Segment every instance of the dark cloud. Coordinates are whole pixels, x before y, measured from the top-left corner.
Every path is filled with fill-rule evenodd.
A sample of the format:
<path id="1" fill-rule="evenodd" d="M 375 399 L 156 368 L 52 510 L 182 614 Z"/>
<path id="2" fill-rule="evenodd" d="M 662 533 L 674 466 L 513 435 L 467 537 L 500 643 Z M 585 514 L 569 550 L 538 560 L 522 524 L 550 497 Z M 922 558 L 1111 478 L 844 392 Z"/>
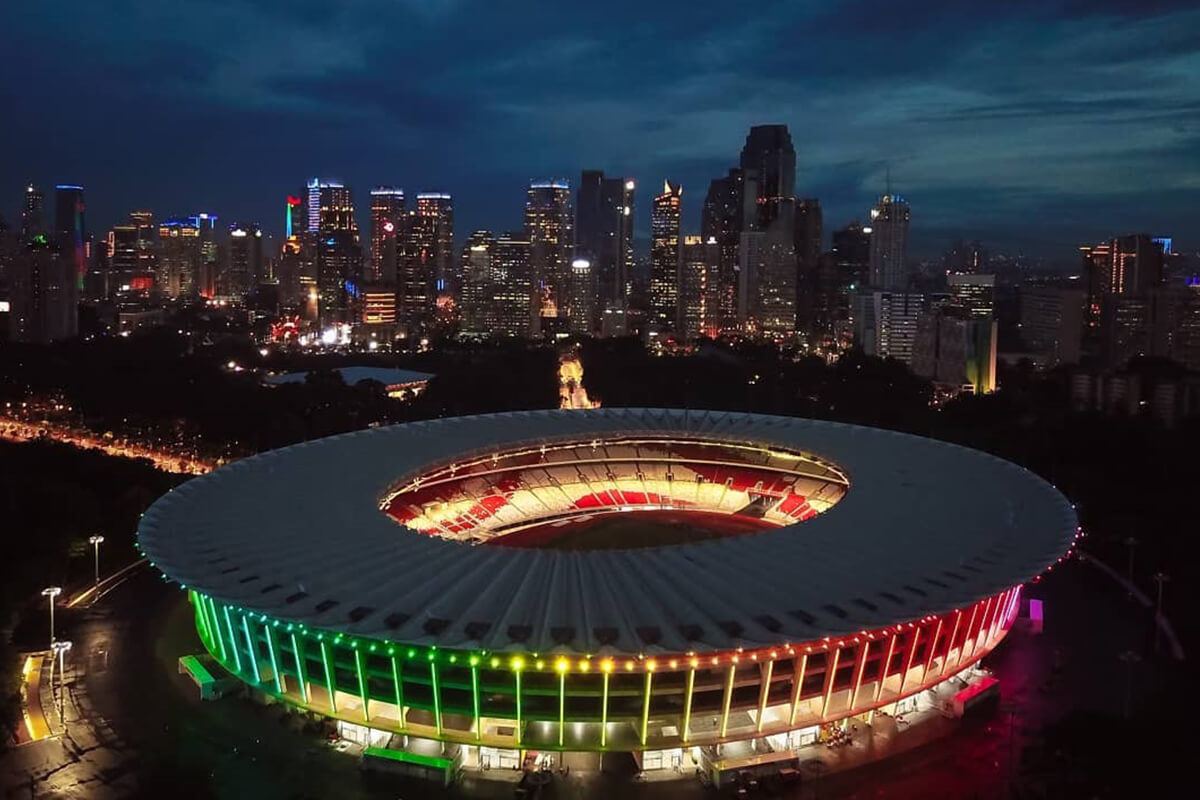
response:
<path id="1" fill-rule="evenodd" d="M 548 175 L 574 177 L 584 166 L 636 177 L 648 188 L 668 178 L 685 186 L 685 220 L 694 228 L 708 181 L 734 164 L 748 126 L 768 120 L 789 123 L 798 150 L 799 192 L 822 198 L 829 229 L 864 213 L 888 172 L 914 204 L 914 241 L 927 248 L 939 248 L 948 235 L 970 235 L 1049 253 L 1070 252 L 1077 242 L 1133 227 L 1165 231 L 1186 242 L 1195 229 L 1186 205 L 1200 186 L 1200 11 L 1187 2 L 1045 0 L 1039 4 L 860 0 L 761 0 L 750 7 L 735 3 L 433 0 L 294 0 L 284 6 L 270 0 L 111 0 L 107 2 L 14 0 L 0 52 L 0 102 L 14 111 L 1 127 L 0 208 L 11 214 L 24 180 L 85 182 L 94 223 L 107 226 L 135 206 L 167 215 L 208 207 L 229 218 L 277 220 L 279 200 L 313 174 L 338 176 L 364 191 L 378 182 L 455 192 L 460 229 L 517 227 L 525 180 Z M 639 192 L 640 229 L 646 228 L 646 192 Z"/>

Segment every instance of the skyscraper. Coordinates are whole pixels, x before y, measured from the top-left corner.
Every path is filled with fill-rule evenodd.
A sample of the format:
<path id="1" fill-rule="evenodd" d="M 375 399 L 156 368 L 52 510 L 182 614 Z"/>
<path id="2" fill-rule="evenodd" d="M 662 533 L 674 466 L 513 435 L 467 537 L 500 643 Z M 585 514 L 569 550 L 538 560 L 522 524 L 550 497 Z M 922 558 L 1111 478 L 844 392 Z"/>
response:
<path id="1" fill-rule="evenodd" d="M 49 241 L 43 234 L 36 234 L 32 239 L 21 244 L 8 276 L 11 307 L 9 313 L 10 340 L 37 343 L 45 343 L 73 337 L 78 329 L 76 266 L 72 258 L 64 257 L 58 243 Z"/>
<path id="2" fill-rule="evenodd" d="M 682 205 L 682 187 L 665 181 L 663 192 L 652 200 L 651 221 L 650 325 L 660 331 L 674 330 L 680 313 L 678 308 L 681 258 L 680 224 Z"/>
<path id="3" fill-rule="evenodd" d="M 796 264 L 791 225 L 773 225 L 766 231 L 755 230 L 742 232 L 739 244 L 739 278 L 738 301 L 739 321 L 746 334 L 780 340 L 794 336 L 796 319 Z"/>
<path id="4" fill-rule="evenodd" d="M 534 288 L 531 243 L 523 233 L 508 232 L 497 237 L 492 254 L 492 265 L 494 280 L 492 301 L 495 317 L 495 330 L 498 334 L 522 338 L 531 336 L 534 331 L 537 308 L 534 304 Z"/>
<path id="5" fill-rule="evenodd" d="M 944 306 L 921 314 L 917 320 L 911 362 L 915 374 L 931 379 L 934 383 L 955 393 L 962 391 L 978 394 L 990 393 L 996 390 L 997 324 L 991 317 L 983 318 L 971 315 L 967 309 L 951 306 Z"/>
<path id="6" fill-rule="evenodd" d="M 369 277 L 372 281 L 381 281 L 386 282 L 395 280 L 397 235 L 404 220 L 405 212 L 405 197 L 403 189 L 381 186 L 371 190 L 371 211 Z"/>
<path id="7" fill-rule="evenodd" d="M 753 229 L 765 230 L 771 226 L 782 216 L 791 212 L 795 191 L 796 153 L 787 126 L 778 124 L 752 126 L 741 152 L 740 166 L 747 176 L 753 175 L 755 179 L 756 219 Z"/>
<path id="8" fill-rule="evenodd" d="M 228 257 L 226 268 L 222 274 L 218 289 L 220 294 L 232 298 L 242 298 L 258 285 L 264 275 L 262 232 L 257 224 L 239 224 L 235 223 L 229 228 Z"/>
<path id="9" fill-rule="evenodd" d="M 131 212 L 129 222 L 136 230 L 136 268 L 135 291 L 146 294 L 156 290 L 159 273 L 158 264 L 158 236 L 153 213 L 148 210 L 136 210 Z"/>
<path id="10" fill-rule="evenodd" d="M 866 355 L 897 359 L 911 365 L 918 320 L 922 314 L 933 310 L 946 302 L 945 296 L 932 296 L 919 293 L 874 291 L 855 294 L 856 306 L 854 315 L 855 338 Z"/>
<path id="11" fill-rule="evenodd" d="M 307 230 L 307 208 L 303 198 L 296 196 L 288 195 L 286 199 L 285 212 L 285 240 L 299 235 Z"/>
<path id="12" fill-rule="evenodd" d="M 417 195 L 416 209 L 404 216 L 397 245 L 397 307 L 399 324 L 412 336 L 433 323 L 439 297 L 443 292 L 449 295 L 452 266 L 453 228 L 453 202 L 450 194 L 426 191 Z"/>
<path id="13" fill-rule="evenodd" d="M 884 194 L 871 211 L 870 283 L 874 289 L 903 290 L 908 287 L 910 275 L 907 263 L 907 247 L 910 218 L 910 206 L 901 195 Z"/>
<path id="14" fill-rule="evenodd" d="M 796 307 L 797 311 L 797 330 L 807 334 L 816 333 L 817 319 L 824 320 L 828 318 L 829 299 L 821 284 L 818 274 L 823 241 L 823 217 L 819 200 L 815 198 L 805 198 L 795 203 L 794 244 L 796 255 L 797 277 L 796 281 L 797 289 Z"/>
<path id="15" fill-rule="evenodd" d="M 682 337 L 689 340 L 702 336 L 715 337 L 719 332 L 719 321 L 717 317 L 712 289 L 715 285 L 720 267 L 720 249 L 715 238 L 705 239 L 701 236 L 683 236 L 680 276 L 677 330 Z"/>
<path id="16" fill-rule="evenodd" d="M 21 223 L 21 241 L 28 242 L 36 236 L 45 233 L 44 202 L 44 194 L 31 184 L 26 187 L 23 201 Z"/>
<path id="17" fill-rule="evenodd" d="M 479 229 L 469 236 L 461 254 L 459 303 L 461 314 L 461 335 L 475 338 L 487 338 L 495 328 L 496 318 L 492 297 L 495 286 L 492 260 L 497 238 L 489 231 Z"/>
<path id="18" fill-rule="evenodd" d="M 172 299 L 191 297 L 195 292 L 202 259 L 202 246 L 198 221 L 193 217 L 164 220 L 158 227 L 159 251 L 157 284 L 160 292 Z"/>
<path id="19" fill-rule="evenodd" d="M 578 256 L 572 260 L 568 274 L 566 303 L 565 307 L 568 331 L 576 333 L 590 333 L 594 330 L 593 325 L 597 297 L 595 277 L 592 262 L 587 258 Z"/>
<path id="20" fill-rule="evenodd" d="M 113 226 L 108 235 L 108 275 L 106 295 L 110 297 L 134 297 L 147 298 L 154 289 L 157 279 L 157 244 L 158 232 L 147 212 L 132 212 L 127 223 Z"/>
<path id="21" fill-rule="evenodd" d="M 195 215 L 194 219 L 198 229 L 200 244 L 201 260 L 196 289 L 197 293 L 203 298 L 213 298 L 216 293 L 216 285 L 219 269 L 220 251 L 216 233 L 216 225 L 218 218 L 216 214 L 202 212 Z"/>
<path id="22" fill-rule="evenodd" d="M 417 217 L 424 222 L 418 227 L 424 237 L 423 245 L 429 248 L 432 266 L 433 292 L 431 301 L 435 302 L 439 296 L 452 294 L 454 290 L 454 257 L 453 253 L 454 213 L 453 198 L 449 193 L 439 192 L 424 192 L 417 195 Z"/>
<path id="23" fill-rule="evenodd" d="M 1149 294 L 1163 285 L 1164 249 L 1147 234 L 1133 234 L 1114 238 L 1091 247 L 1081 247 L 1088 290 L 1088 301 L 1086 310 L 1087 348 L 1094 353 L 1104 352 L 1112 365 L 1123 364 L 1129 356 L 1150 352 L 1148 343 L 1150 336 Z"/>
<path id="24" fill-rule="evenodd" d="M 739 245 L 741 233 L 748 220 L 756 220 L 756 192 L 754 179 L 747 188 L 746 174 L 740 169 L 733 168 L 726 177 L 712 180 L 702 209 L 701 236 L 706 242 L 712 240 L 716 242 L 720 259 L 718 273 L 709 290 L 713 306 L 712 313 L 721 332 L 733 332 L 738 324 Z"/>
<path id="25" fill-rule="evenodd" d="M 348 322 L 352 316 L 351 301 L 360 288 L 362 254 L 352 190 L 341 183 L 314 179 L 308 183 L 308 230 L 315 238 L 316 269 L 320 319 L 323 323 Z"/>
<path id="26" fill-rule="evenodd" d="M 87 269 L 87 236 L 83 187 L 78 185 L 65 184 L 56 186 L 55 240 L 59 248 L 60 256 L 68 259 L 73 265 L 77 289 L 81 288 Z"/>
<path id="27" fill-rule="evenodd" d="M 607 309 L 611 315 L 617 312 L 624 321 L 628 303 L 627 292 L 633 269 L 633 233 L 635 180 L 628 178 L 607 178 L 602 171 L 586 170 L 582 173 L 577 195 L 576 214 L 576 256 L 590 261 L 597 297 L 591 326 L 595 330 Z"/>
<path id="28" fill-rule="evenodd" d="M 530 251 L 536 291 L 538 295 L 538 312 L 540 317 L 557 317 L 560 313 L 560 306 L 565 305 L 570 266 L 574 244 L 573 216 L 569 183 L 565 180 L 533 181 L 528 188 L 524 220 L 524 229 L 530 243 Z"/>
<path id="29" fill-rule="evenodd" d="M 334 181 L 324 181 L 313 177 L 307 185 L 307 228 L 310 233 L 327 233 L 332 231 L 351 230 L 357 233 L 357 227 L 351 190 L 342 183 Z"/>

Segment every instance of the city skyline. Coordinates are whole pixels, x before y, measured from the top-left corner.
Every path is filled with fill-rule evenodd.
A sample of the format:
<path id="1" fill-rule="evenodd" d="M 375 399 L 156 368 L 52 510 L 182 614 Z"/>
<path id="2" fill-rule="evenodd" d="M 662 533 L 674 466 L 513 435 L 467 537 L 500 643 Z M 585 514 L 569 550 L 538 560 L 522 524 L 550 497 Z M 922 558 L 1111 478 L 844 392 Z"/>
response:
<path id="1" fill-rule="evenodd" d="M 15 187 L 0 209 L 13 225 L 21 186 L 74 182 L 89 188 L 89 228 L 104 230 L 143 207 L 164 218 L 211 208 L 225 220 L 257 221 L 272 235 L 283 233 L 282 200 L 310 175 L 341 179 L 362 195 L 380 184 L 454 194 L 460 243 L 471 230 L 519 228 L 523 194 L 530 180 L 565 175 L 574 184 L 582 168 L 630 177 L 648 188 L 668 179 L 685 189 L 682 230 L 698 233 L 701 199 L 710 179 L 724 172 L 752 123 L 789 124 L 796 144 L 796 195 L 820 198 L 828 231 L 865 217 L 888 183 L 914 205 L 911 254 L 931 257 L 957 238 L 981 239 L 995 249 L 1070 261 L 1078 244 L 1131 228 L 1174 237 L 1180 250 L 1197 246 L 1188 227 L 1189 194 L 1200 174 L 1194 115 L 1198 89 L 1186 78 L 1198 48 L 1186 35 L 1200 17 L 1182 3 L 1043 4 L 1036 15 L 988 8 L 986 24 L 965 24 L 979 10 L 925 3 L 925 29 L 895 38 L 898 12 L 876 3 L 839 4 L 826 10 L 776 6 L 747 22 L 670 8 L 597 10 L 573 7 L 549 16 L 530 8 L 501 15 L 460 2 L 299 9 L 284 18 L 247 3 L 227 2 L 199 16 L 165 12 L 150 3 L 124 2 L 119 9 L 29 9 L 16 15 L 2 64 L 34 78 L 5 88 L 9 101 L 32 111 L 15 116 L 6 133 L 22 155 L 0 163 L 0 184 Z M 77 59 L 105 67 L 81 74 L 76 103 L 44 101 L 69 72 L 60 55 L 68 41 Z M 106 125 L 103 110 L 136 98 L 144 110 L 137 125 Z M 133 29 L 153 29 L 142 48 L 130 49 L 109 33 L 116 17 Z M 400 55 L 430 65 L 419 87 L 397 79 Z M 434 59 L 451 36 L 460 38 L 471 58 Z M 634 235 L 643 243 L 649 239 L 649 208 L 638 205 Z M 821 31 L 800 49 L 791 40 L 798 31 Z M 380 34 L 389 27 L 400 29 L 404 47 Z M 507 26 L 525 26 L 521 37 L 504 36 Z M 536 80 L 523 67 L 536 57 Z"/>

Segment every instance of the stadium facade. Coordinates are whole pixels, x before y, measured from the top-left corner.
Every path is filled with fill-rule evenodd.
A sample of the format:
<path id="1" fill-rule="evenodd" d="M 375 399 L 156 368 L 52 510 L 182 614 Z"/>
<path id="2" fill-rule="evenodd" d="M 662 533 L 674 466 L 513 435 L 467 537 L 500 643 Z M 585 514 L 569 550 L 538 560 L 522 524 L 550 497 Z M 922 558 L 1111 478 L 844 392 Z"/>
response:
<path id="1" fill-rule="evenodd" d="M 188 589 L 200 638 L 213 658 L 257 692 L 343 722 L 500 755 L 528 751 L 637 751 L 647 755 L 770 737 L 790 747 L 824 723 L 901 708 L 904 701 L 971 668 L 1003 639 L 1017 615 L 1022 586 L 1053 566 L 1071 547 L 1078 530 L 1073 507 L 1055 488 L 1015 464 L 955 445 L 888 431 L 796 418 L 682 410 L 599 409 L 588 411 L 535 411 L 440 420 L 375 429 L 297 445 L 232 464 L 171 491 L 146 512 L 139 529 L 139 545 L 164 576 Z M 698 539 L 660 546 L 590 549 L 588 524 L 669 515 Z M 740 535 L 704 538 L 736 521 Z M 570 549 L 536 546 L 568 536 Z"/>

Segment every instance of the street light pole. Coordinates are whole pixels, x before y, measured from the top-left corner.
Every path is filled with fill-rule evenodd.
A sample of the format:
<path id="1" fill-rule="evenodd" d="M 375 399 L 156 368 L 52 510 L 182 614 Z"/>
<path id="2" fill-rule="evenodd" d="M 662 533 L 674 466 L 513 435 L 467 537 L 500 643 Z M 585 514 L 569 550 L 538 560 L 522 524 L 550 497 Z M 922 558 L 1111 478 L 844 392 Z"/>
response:
<path id="1" fill-rule="evenodd" d="M 43 589 L 41 594 L 49 598 L 50 626 L 50 641 L 52 647 L 55 640 L 54 631 L 54 613 L 55 597 L 62 593 L 62 587 L 51 586 Z"/>
<path id="2" fill-rule="evenodd" d="M 58 707 L 60 725 L 64 724 L 65 682 L 65 655 L 72 647 L 72 641 L 56 641 L 52 645 L 53 652 L 58 656 L 59 666 L 59 699 Z M 52 670 L 53 668 L 53 656 L 52 658 Z M 51 687 L 53 692 L 53 684 Z"/>
<path id="3" fill-rule="evenodd" d="M 94 563 L 95 567 L 94 572 L 94 581 L 97 586 L 100 581 L 99 576 L 99 545 L 105 540 L 103 535 L 94 535 L 89 538 L 88 542 L 94 546 Z"/>

